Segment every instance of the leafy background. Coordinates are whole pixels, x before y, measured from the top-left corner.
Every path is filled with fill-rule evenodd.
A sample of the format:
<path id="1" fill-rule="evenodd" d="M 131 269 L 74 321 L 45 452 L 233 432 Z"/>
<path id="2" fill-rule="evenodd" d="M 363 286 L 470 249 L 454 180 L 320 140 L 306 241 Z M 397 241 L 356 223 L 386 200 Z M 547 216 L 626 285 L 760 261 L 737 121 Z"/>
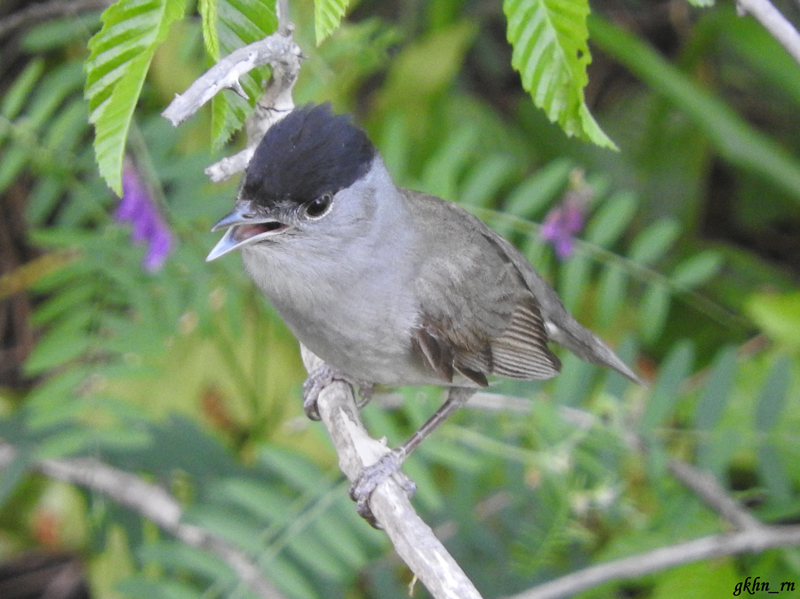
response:
<path id="1" fill-rule="evenodd" d="M 420 486 L 415 503 L 427 521 L 445 531 L 448 547 L 486 597 L 517 592 L 581 567 L 723 530 L 727 525 L 665 471 L 666 456 L 677 456 L 713 473 L 724 487 L 766 523 L 790 523 L 800 517 L 798 428 L 800 316 L 800 179 L 799 68 L 761 27 L 726 4 L 700 9 L 681 2 L 592 2 L 585 32 L 556 18 L 580 3 L 446 0 L 423 3 L 363 1 L 348 8 L 339 2 L 291 2 L 297 38 L 306 56 L 294 100 L 331 102 L 366 126 L 398 182 L 461 202 L 519 245 L 582 321 L 606 337 L 651 383 L 645 390 L 565 355 L 563 376 L 544 384 L 502 384 L 496 391 L 530 400 L 526 412 L 463 410 L 410 460 L 406 469 Z M 103 13 L 89 12 L 18 29 L 0 38 L 0 139 L 2 358 L 0 437 L 20 450 L 0 479 L 0 571 L 40 553 L 81 563 L 93 597 L 246 597 L 249 592 L 226 566 L 205 552 L 188 548 L 102 496 L 29 473 L 33 459 L 89 455 L 162 485 L 182 501 L 188 521 L 206 526 L 248 552 L 287 597 L 402 597 L 410 577 L 381 536 L 356 517 L 326 435 L 301 415 L 300 386 L 304 376 L 295 341 L 243 273 L 235 256 L 208 265 L 203 260 L 217 236 L 207 230 L 231 206 L 236 184 L 210 185 L 201 170 L 243 144 L 238 127 L 248 104 L 228 91 L 177 130 L 158 114 L 219 56 L 274 29 L 274 6 L 256 0 L 128 1 Z M 747 576 L 800 582 L 796 549 L 690 565 L 589 591 L 581 597 L 666 597 L 701 588 L 704 597 L 728 593 Z M 125 155 L 132 159 L 174 234 L 175 248 L 157 273 L 142 269 L 143 249 L 114 217 Z M 587 224 L 570 259 L 559 262 L 535 225 L 581 180 L 592 189 Z M 370 430 L 398 444 L 432 412 L 440 399 L 436 389 L 408 389 L 400 407 L 367 406 L 363 414 Z M 543 18 L 550 34 L 531 46 L 507 44 Z M 564 406 L 592 414 L 589 427 L 564 419 Z M 242 83 L 254 98 L 267 72 L 256 72 Z M 644 456 L 627 443 L 632 431 L 648 441 Z M 563 87 L 564 103 L 540 97 Z M 3 16 L 23 8 L 23 2 L 5 2 Z M 549 58 L 532 71 L 528 59 L 540 54 Z"/>

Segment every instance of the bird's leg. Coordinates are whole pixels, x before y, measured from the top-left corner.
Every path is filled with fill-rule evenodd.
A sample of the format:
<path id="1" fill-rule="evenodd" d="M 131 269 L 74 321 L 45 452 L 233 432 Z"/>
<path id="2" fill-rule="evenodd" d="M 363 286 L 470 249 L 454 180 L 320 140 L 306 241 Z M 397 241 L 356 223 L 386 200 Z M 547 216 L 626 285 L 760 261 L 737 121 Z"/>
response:
<path id="1" fill-rule="evenodd" d="M 324 388 L 335 381 L 342 381 L 359 388 L 359 394 L 361 401 L 358 405 L 359 410 L 369 402 L 373 394 L 374 384 L 356 380 L 326 364 L 324 364 L 309 374 L 303 384 L 303 409 L 309 419 L 319 422 L 320 418 L 317 403 L 319 395 Z"/>
<path id="2" fill-rule="evenodd" d="M 369 504 L 371 495 L 378 486 L 394 474 L 399 471 L 403 463 L 412 452 L 435 430 L 451 415 L 468 401 L 478 389 L 463 387 L 450 387 L 446 401 L 439 408 L 406 442 L 382 456 L 377 462 L 365 467 L 359 476 L 350 487 L 349 496 L 355 501 L 358 513 L 375 527 L 376 523 Z M 416 489 L 412 481 L 403 476 L 402 485 L 404 490 L 410 498 Z"/>

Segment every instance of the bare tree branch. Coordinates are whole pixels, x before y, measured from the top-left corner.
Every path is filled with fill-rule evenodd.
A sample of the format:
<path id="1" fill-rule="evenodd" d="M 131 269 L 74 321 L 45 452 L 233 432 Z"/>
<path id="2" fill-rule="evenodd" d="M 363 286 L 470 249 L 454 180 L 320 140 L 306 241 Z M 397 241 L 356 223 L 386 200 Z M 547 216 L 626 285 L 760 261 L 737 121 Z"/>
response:
<path id="1" fill-rule="evenodd" d="M 631 557 L 584 569 L 544 584 L 505 599 L 557 599 L 571 596 L 600 584 L 615 580 L 639 577 L 680 565 L 702 560 L 745 553 L 758 553 L 768 549 L 795 546 L 800 545 L 800 526 L 761 526 L 740 531 L 715 535 L 665 547 Z"/>
<path id="2" fill-rule="evenodd" d="M 797 30 L 769 0 L 737 0 L 737 8 L 740 15 L 750 14 L 758 20 L 761 24 L 787 51 L 800 65 L 800 35 Z"/>
<path id="3" fill-rule="evenodd" d="M 668 463 L 668 467 L 671 473 L 697 495 L 707 505 L 723 517 L 735 528 L 742 530 L 765 527 L 764 525 L 738 504 L 719 484 L 712 474 L 695 468 L 685 462 L 672 458 Z"/>
<path id="4" fill-rule="evenodd" d="M 373 494 L 370 503 L 374 516 L 389 537 L 397 553 L 436 599 L 480 599 L 480 594 L 434 534 L 430 527 L 416 514 L 400 484 L 391 479 L 378 486 Z M 318 402 L 319 413 L 337 452 L 341 471 L 353 482 L 365 467 L 377 461 L 388 449 L 385 444 L 370 437 L 363 425 L 351 387 L 343 382 L 334 382 L 321 392 Z M 313 372 L 324 363 L 308 350 L 301 346 L 303 361 L 309 373 Z"/>
<path id="5" fill-rule="evenodd" d="M 179 522 L 184 512 L 178 501 L 170 494 L 160 487 L 146 482 L 134 475 L 111 467 L 95 459 L 83 458 L 66 459 L 46 459 L 32 462 L 32 468 L 48 477 L 87 488 L 110 498 L 148 519 L 187 545 L 209 551 L 215 554 L 236 572 L 239 578 L 259 597 L 266 599 L 285 599 L 281 593 L 263 574 L 257 565 L 242 551 L 203 528 Z M 12 445 L 0 442 L 0 470 L 7 468 L 19 453 Z"/>
<path id="6" fill-rule="evenodd" d="M 276 2 L 279 23 L 277 32 L 249 45 L 234 51 L 219 61 L 200 77 L 182 94 L 177 96 L 161 114 L 176 126 L 186 120 L 223 89 L 229 89 L 246 98 L 245 93 L 239 81 L 242 75 L 261 65 L 270 64 L 272 68 L 272 77 L 266 84 L 263 96 L 259 99 L 254 112 L 246 123 L 248 144 L 245 149 L 208 167 L 205 172 L 212 181 L 217 182 L 225 180 L 246 169 L 258 143 L 270 126 L 281 119 L 293 109 L 292 89 L 299 72 L 302 53 L 292 36 L 294 26 L 288 17 L 288 3 L 284 0 Z"/>

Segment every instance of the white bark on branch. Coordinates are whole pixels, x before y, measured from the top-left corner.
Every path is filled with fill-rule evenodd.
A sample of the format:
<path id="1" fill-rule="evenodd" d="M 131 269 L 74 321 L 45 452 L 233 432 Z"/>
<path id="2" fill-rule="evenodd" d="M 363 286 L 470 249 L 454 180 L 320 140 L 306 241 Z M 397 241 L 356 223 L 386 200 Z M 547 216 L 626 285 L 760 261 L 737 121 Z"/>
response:
<path id="1" fill-rule="evenodd" d="M 201 527 L 180 522 L 183 512 L 181 505 L 173 496 L 159 486 L 148 483 L 133 474 L 116 469 L 94 459 L 86 458 L 46 459 L 32 462 L 31 467 L 47 477 L 79 486 L 104 495 L 146 518 L 187 545 L 209 551 L 217 556 L 236 572 L 240 580 L 262 599 L 284 599 L 282 593 L 265 577 L 256 563 L 241 550 Z M 8 467 L 17 455 L 17 451 L 12 445 L 0 442 L 0 470 Z"/>
<path id="2" fill-rule="evenodd" d="M 246 123 L 248 146 L 233 156 L 227 157 L 205 169 L 206 175 L 214 182 L 223 181 L 245 170 L 259 142 L 269 127 L 293 110 L 292 89 L 298 75 L 303 55 L 292 34 L 294 27 L 288 17 L 288 8 L 286 0 L 278 0 L 276 7 L 279 22 L 277 32 L 237 50 L 224 57 L 190 85 L 184 93 L 176 96 L 170 104 L 161 114 L 177 127 L 224 89 L 230 89 L 246 99 L 246 95 L 240 83 L 240 77 L 258 66 L 269 64 L 272 68 L 272 78 L 266 83 L 264 93 L 256 105 L 255 110 Z"/>
<path id="3" fill-rule="evenodd" d="M 764 28 L 782 45 L 798 64 L 800 64 L 800 35 L 797 30 L 769 0 L 737 0 L 737 8 L 740 15 L 750 14 L 759 21 Z"/>
<path id="4" fill-rule="evenodd" d="M 609 581 L 639 577 L 676 566 L 701 560 L 746 553 L 758 553 L 768 549 L 795 546 L 800 545 L 800 526 L 762 526 L 741 531 L 715 535 L 665 547 L 623 559 L 584 569 L 541 585 L 505 599 L 558 599 L 572 596 L 578 593 Z"/>
<path id="5" fill-rule="evenodd" d="M 389 537 L 396 552 L 435 599 L 480 599 L 480 594 L 426 523 L 416 514 L 400 484 L 390 479 L 377 487 L 371 498 L 370 505 L 375 518 Z M 345 383 L 337 381 L 325 387 L 319 396 L 318 407 L 320 415 L 338 455 L 340 468 L 352 483 L 366 467 L 376 461 L 389 450 L 385 444 L 370 437 L 362 423 L 352 388 Z M 301 346 L 303 361 L 309 373 L 313 372 L 324 363 L 306 348 Z"/>

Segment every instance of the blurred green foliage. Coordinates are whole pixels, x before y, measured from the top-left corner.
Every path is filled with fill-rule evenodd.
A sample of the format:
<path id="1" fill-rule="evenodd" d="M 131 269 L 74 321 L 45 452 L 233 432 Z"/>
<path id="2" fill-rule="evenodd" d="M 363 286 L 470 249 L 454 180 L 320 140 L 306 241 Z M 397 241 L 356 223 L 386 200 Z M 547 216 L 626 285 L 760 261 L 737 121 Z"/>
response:
<path id="1" fill-rule="evenodd" d="M 725 6 L 669 14 L 654 2 L 621 15 L 599 2 L 588 22 L 594 62 L 572 108 L 588 106 L 620 152 L 568 138 L 531 101 L 513 70 L 504 17 L 516 7 L 455 0 L 392 4 L 363 0 L 337 28 L 345 3 L 291 2 L 297 38 L 307 56 L 295 92 L 296 103 L 330 101 L 365 125 L 399 183 L 461 202 L 519 245 L 582 322 L 601 333 L 651 382 L 645 390 L 565 354 L 563 374 L 550 383 L 501 383 L 492 392 L 531 400 L 527 412 L 462 410 L 406 464 L 419 489 L 415 502 L 428 521 L 449 531 L 448 547 L 486 597 L 514 593 L 582 567 L 726 529 L 727 524 L 666 472 L 667 457 L 678 456 L 709 472 L 767 523 L 794 522 L 800 515 L 800 352 L 800 295 L 797 291 L 798 261 L 780 248 L 797 241 L 800 141 L 798 67 L 758 25 Z M 207 265 L 203 259 L 217 238 L 207 230 L 232 205 L 236 184 L 211 185 L 201 170 L 244 141 L 235 133 L 249 105 L 228 91 L 177 130 L 158 113 L 218 56 L 262 36 L 276 26 L 273 5 L 259 1 L 141 2 L 129 0 L 103 13 L 51 21 L 24 31 L 21 58 L 3 68 L 0 90 L 0 194 L 23 197 L 26 223 L 41 256 L 2 275 L 0 299 L 26 293 L 35 299 L 36 344 L 23 366 L 28 386 L 0 388 L 0 438 L 18 447 L 18 458 L 0 474 L 0 558 L 42 545 L 81 554 L 95 597 L 247 597 L 249 592 L 230 569 L 210 554 L 186 547 L 104 497 L 30 474 L 33 459 L 89 455 L 162 484 L 183 502 L 187 520 L 207 527 L 248 552 L 287 597 L 403 597 L 411 575 L 394 561 L 385 538 L 356 517 L 325 433 L 301 414 L 300 387 L 304 374 L 293 338 L 232 257 Z M 716 597 L 750 574 L 776 580 L 800 580 L 795 549 L 685 566 L 639 580 L 605 585 L 581 597 L 667 597 L 697 587 Z M 142 269 L 143 248 L 113 216 L 117 201 L 97 172 L 117 187 L 124 157 L 131 156 L 178 241 L 161 271 Z M 535 225 L 581 181 L 591 190 L 587 224 L 569 261 L 559 262 Z M 400 409 L 364 408 L 368 428 L 396 445 L 425 420 L 441 400 L 437 389 L 407 389 Z M 659 52 L 644 15 L 675 39 Z M 267 72 L 256 72 L 243 83 L 253 101 Z M 572 24 L 566 31 L 580 49 L 583 68 L 589 59 Z M 645 454 L 629 446 L 631 431 L 644 438 Z M 583 420 L 565 418 L 565 408 L 582 410 Z M 43 535 L 42 521 L 55 522 L 55 534 Z"/>

